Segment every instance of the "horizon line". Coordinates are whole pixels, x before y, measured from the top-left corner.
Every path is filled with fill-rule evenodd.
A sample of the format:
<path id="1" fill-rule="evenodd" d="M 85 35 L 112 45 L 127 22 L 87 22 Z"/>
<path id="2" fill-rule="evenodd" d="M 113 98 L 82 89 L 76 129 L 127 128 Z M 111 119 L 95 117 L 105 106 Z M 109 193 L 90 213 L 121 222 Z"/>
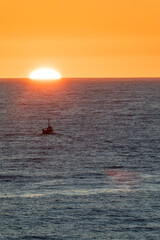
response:
<path id="1" fill-rule="evenodd" d="M 160 79 L 160 75 L 159 77 L 61 77 L 61 79 Z M 0 81 L 2 79 L 19 79 L 32 80 L 28 77 L 0 77 Z"/>

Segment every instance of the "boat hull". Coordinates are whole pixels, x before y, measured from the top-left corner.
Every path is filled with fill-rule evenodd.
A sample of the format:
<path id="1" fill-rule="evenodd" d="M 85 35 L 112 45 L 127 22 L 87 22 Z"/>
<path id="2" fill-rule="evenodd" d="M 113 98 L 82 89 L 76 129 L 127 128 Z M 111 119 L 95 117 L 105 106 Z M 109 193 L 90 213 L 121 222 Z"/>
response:
<path id="1" fill-rule="evenodd" d="M 53 131 L 49 131 L 45 129 L 42 129 L 42 134 L 54 134 L 54 132 Z"/>
<path id="2" fill-rule="evenodd" d="M 53 128 L 50 126 L 50 122 L 48 118 L 48 127 L 44 129 L 42 129 L 42 134 L 54 134 Z"/>

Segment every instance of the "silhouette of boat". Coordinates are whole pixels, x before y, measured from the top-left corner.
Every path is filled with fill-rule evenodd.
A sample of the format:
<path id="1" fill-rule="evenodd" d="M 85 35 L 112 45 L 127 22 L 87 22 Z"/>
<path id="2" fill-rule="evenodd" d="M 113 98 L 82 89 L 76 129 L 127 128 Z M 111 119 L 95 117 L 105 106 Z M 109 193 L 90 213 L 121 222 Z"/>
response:
<path id="1" fill-rule="evenodd" d="M 50 120 L 48 118 L 48 127 L 44 129 L 42 129 L 42 134 L 54 134 L 53 128 L 50 126 Z"/>

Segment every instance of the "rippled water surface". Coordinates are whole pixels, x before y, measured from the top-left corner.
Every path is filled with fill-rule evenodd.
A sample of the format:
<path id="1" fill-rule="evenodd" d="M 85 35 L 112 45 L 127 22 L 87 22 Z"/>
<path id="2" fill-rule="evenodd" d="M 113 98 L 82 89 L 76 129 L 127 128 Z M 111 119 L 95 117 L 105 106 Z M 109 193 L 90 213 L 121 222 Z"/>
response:
<path id="1" fill-rule="evenodd" d="M 22 80 L 6 81 L 0 81 L 0 202 L 0 239 L 19 239 L 92 240 L 122 239 L 120 240 L 138 239 L 159 240 L 160 236 L 160 97 L 160 80 L 134 80 L 130 81 L 97 79 L 88 80 L 76 79 L 68 80 L 45 85 Z M 42 128 L 46 127 L 48 117 L 55 131 L 55 135 L 42 135 Z"/>

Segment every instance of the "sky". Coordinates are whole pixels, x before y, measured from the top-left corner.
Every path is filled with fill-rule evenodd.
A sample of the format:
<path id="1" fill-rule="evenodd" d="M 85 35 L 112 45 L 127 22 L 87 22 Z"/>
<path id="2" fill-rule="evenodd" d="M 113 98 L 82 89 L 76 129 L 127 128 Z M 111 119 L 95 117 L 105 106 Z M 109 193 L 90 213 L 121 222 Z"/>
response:
<path id="1" fill-rule="evenodd" d="M 64 77 L 160 77 L 160 0 L 58 0 L 0 0 L 0 78 L 21 77 L 28 77 L 33 70 L 44 67 L 50 67 L 58 71 Z"/>

